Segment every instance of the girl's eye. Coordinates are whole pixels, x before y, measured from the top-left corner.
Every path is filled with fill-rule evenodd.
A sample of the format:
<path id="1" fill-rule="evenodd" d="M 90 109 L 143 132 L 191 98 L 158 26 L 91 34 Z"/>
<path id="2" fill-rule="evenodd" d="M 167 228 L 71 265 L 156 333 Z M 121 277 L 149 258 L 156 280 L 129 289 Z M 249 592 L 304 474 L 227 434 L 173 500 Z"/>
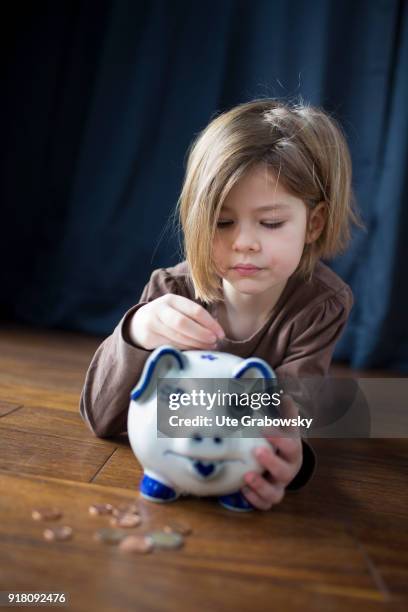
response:
<path id="1" fill-rule="evenodd" d="M 281 222 L 261 222 L 261 225 L 269 229 L 276 229 L 280 227 L 286 222 L 283 221 L 279 221 Z M 218 221 L 217 223 L 217 227 L 220 228 L 224 228 L 229 226 L 234 222 L 232 221 Z"/>
<path id="2" fill-rule="evenodd" d="M 284 221 L 279 221 L 281 222 L 261 222 L 261 224 L 265 227 L 269 229 L 276 229 L 284 225 Z"/>

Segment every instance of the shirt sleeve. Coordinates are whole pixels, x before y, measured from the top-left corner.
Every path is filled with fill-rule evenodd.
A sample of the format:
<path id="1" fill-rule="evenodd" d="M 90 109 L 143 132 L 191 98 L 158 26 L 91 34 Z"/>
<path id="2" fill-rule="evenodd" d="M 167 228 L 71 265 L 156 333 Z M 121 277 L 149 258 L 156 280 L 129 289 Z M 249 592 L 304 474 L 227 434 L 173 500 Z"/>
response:
<path id="1" fill-rule="evenodd" d="M 127 311 L 110 336 L 108 336 L 98 348 L 89 366 L 80 398 L 80 415 L 97 437 L 110 437 L 127 431 L 127 418 L 131 391 L 136 384 L 143 370 L 144 364 L 151 352 L 136 345 L 131 341 L 129 333 L 129 324 L 132 317 L 137 310 L 151 301 L 167 293 L 179 293 L 179 287 L 175 278 L 165 269 L 161 268 L 154 271 L 144 289 L 138 303 Z"/>
<path id="2" fill-rule="evenodd" d="M 275 369 L 276 375 L 280 378 L 290 377 L 294 378 L 316 376 L 324 376 L 328 374 L 334 348 L 347 322 L 353 303 L 351 289 L 328 298 L 319 304 L 311 308 L 306 312 L 301 312 L 294 323 L 287 352 L 283 360 Z"/>
<path id="3" fill-rule="evenodd" d="M 279 366 L 274 369 L 279 379 L 291 378 L 296 380 L 293 385 L 300 390 L 298 399 L 295 392 L 292 396 L 306 409 L 309 414 L 313 414 L 313 406 L 308 405 L 309 398 L 305 396 L 301 378 L 324 376 L 328 374 L 334 348 L 347 322 L 353 303 L 353 298 L 351 290 L 347 288 L 341 295 L 334 295 L 312 308 L 308 314 L 302 313 L 294 327 L 287 354 Z M 287 487 L 287 490 L 297 490 L 309 482 L 316 468 L 316 456 L 309 443 L 302 439 L 303 461 L 299 472 Z"/>

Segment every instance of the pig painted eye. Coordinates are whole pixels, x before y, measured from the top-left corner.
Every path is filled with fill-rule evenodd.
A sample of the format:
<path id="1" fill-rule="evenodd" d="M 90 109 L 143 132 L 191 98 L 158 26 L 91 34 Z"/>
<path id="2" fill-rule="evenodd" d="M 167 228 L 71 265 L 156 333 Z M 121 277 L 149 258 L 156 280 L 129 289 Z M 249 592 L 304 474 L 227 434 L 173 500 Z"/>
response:
<path id="1" fill-rule="evenodd" d="M 158 394 L 162 401 L 167 402 L 169 402 L 169 396 L 172 394 L 182 395 L 185 391 L 183 388 L 179 387 L 175 387 L 169 384 L 165 383 L 159 386 L 158 387 Z"/>
<path id="2" fill-rule="evenodd" d="M 201 442 L 203 439 L 201 435 L 199 434 L 194 434 L 192 437 L 193 440 L 197 442 Z"/>
<path id="3" fill-rule="evenodd" d="M 218 437 L 214 437 L 214 442 L 218 444 L 222 443 L 222 438 Z"/>

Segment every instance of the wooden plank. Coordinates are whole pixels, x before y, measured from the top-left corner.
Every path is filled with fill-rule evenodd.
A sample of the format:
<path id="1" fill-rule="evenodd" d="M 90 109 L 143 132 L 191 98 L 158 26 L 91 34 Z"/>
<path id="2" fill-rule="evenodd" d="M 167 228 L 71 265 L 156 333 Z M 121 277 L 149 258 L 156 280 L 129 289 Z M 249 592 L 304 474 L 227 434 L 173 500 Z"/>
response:
<path id="1" fill-rule="evenodd" d="M 120 444 L 124 445 L 127 441 L 127 435 L 123 436 L 118 436 L 108 439 L 101 439 L 95 436 L 79 414 L 79 410 L 75 413 L 66 410 L 50 408 L 43 406 L 23 406 L 18 410 L 8 414 L 0 420 L 0 430 L 7 429 L 29 432 L 36 435 L 44 434 L 58 436 L 68 440 L 75 440 L 115 449 Z"/>
<path id="2" fill-rule="evenodd" d="M 47 382 L 42 383 L 39 379 L 37 381 L 29 380 L 25 380 L 20 374 L 10 375 L 3 374 L 0 374 L 0 396 L 3 402 L 13 402 L 25 405 L 32 406 L 42 405 L 57 409 L 69 410 L 77 413 L 80 393 L 80 385 L 78 385 L 78 389 L 73 392 L 61 389 L 49 387 Z"/>
<path id="3" fill-rule="evenodd" d="M 46 590 L 62 589 L 69 592 L 77 610 L 95 609 L 152 610 L 179 610 L 182 601 L 184 610 L 246 610 L 255 603 L 261 609 L 317 609 L 344 610 L 344 606 L 363 605 L 365 610 L 382 610 L 386 600 L 374 584 L 355 543 L 338 523 L 320 518 L 312 521 L 291 515 L 281 507 L 275 512 L 248 514 L 232 513 L 209 501 L 192 499 L 165 505 L 139 501 L 143 525 L 130 531 L 143 532 L 163 527 L 170 520 L 184 520 L 194 528 L 184 548 L 175 552 L 157 551 L 145 556 L 126 556 L 115 547 L 100 544 L 93 539 L 94 530 L 107 524 L 107 517 L 91 517 L 88 512 L 89 504 L 107 502 L 115 504 L 133 500 L 138 497 L 118 488 L 66 481 L 53 478 L 28 477 L 0 472 L 0 489 L 6 492 L 0 503 L 0 562 L 2 569 L 2 589 Z M 64 507 L 63 522 L 73 527 L 75 535 L 71 541 L 59 543 L 46 543 L 42 537 L 43 526 L 31 519 L 31 508 L 50 504 Z"/>
<path id="4" fill-rule="evenodd" d="M 379 520 L 374 520 L 374 516 L 369 516 L 364 520 L 354 520 L 350 526 L 350 532 L 360 544 L 364 552 L 377 573 L 379 582 L 383 583 L 385 587 L 394 597 L 398 597 L 405 602 L 405 607 L 408 608 L 408 533 L 406 528 L 408 523 L 406 519 L 403 521 L 398 517 L 383 514 Z"/>
<path id="5" fill-rule="evenodd" d="M 20 324 L 5 323 L 3 322 L 0 327 L 0 355 L 6 355 L 18 353 L 21 358 L 25 356 L 30 356 L 36 359 L 38 355 L 51 356 L 54 358 L 59 355 L 71 359 L 73 363 L 84 362 L 88 361 L 104 339 L 102 336 L 93 336 L 72 331 L 34 328 Z"/>
<path id="6" fill-rule="evenodd" d="M 8 402 L 0 401 L 0 418 L 5 416 L 21 408 L 21 404 L 16 403 L 12 402 Z"/>
<path id="7" fill-rule="evenodd" d="M 54 408 L 59 408 L 76 412 L 78 408 L 79 397 L 88 367 L 95 351 L 103 339 L 87 337 L 81 334 L 60 331 L 40 330 L 2 326 L 0 333 L 0 396 L 3 401 L 19 403 L 30 406 L 43 405 Z"/>
<path id="8" fill-rule="evenodd" d="M 111 455 L 114 449 L 110 446 L 64 438 L 59 436 L 35 434 L 23 431 L 0 428 L 0 468 L 14 473 L 55 476 L 65 479 L 85 481 L 89 481 Z"/>
<path id="9" fill-rule="evenodd" d="M 93 480 L 96 484 L 111 486 L 117 486 L 126 489 L 137 491 L 143 470 L 132 451 L 128 443 L 116 449 L 115 453 L 113 453 Z"/>
<path id="10" fill-rule="evenodd" d="M 365 557 L 379 588 L 397 598 L 404 598 L 406 605 L 408 592 L 408 509 L 407 474 L 408 440 L 373 440 L 313 440 L 313 446 L 318 456 L 318 467 L 316 475 L 311 482 L 301 493 L 300 508 L 293 508 L 303 514 L 318 513 L 324 507 L 325 515 L 343 521 Z"/>

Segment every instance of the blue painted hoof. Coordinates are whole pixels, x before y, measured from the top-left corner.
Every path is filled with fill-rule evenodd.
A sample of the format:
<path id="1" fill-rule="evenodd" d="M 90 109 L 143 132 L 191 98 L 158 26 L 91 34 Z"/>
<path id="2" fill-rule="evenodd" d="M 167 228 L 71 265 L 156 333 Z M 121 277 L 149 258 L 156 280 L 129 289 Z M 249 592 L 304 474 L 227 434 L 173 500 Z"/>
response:
<path id="1" fill-rule="evenodd" d="M 167 502 L 172 501 L 178 498 L 179 496 L 172 488 L 162 483 L 161 482 L 146 475 L 145 474 L 140 484 L 140 492 L 143 497 L 151 501 L 158 502 Z"/>
<path id="2" fill-rule="evenodd" d="M 238 492 L 228 495 L 219 497 L 218 502 L 224 507 L 230 510 L 241 512 L 247 512 L 251 511 L 255 509 L 249 501 L 238 491 Z"/>

